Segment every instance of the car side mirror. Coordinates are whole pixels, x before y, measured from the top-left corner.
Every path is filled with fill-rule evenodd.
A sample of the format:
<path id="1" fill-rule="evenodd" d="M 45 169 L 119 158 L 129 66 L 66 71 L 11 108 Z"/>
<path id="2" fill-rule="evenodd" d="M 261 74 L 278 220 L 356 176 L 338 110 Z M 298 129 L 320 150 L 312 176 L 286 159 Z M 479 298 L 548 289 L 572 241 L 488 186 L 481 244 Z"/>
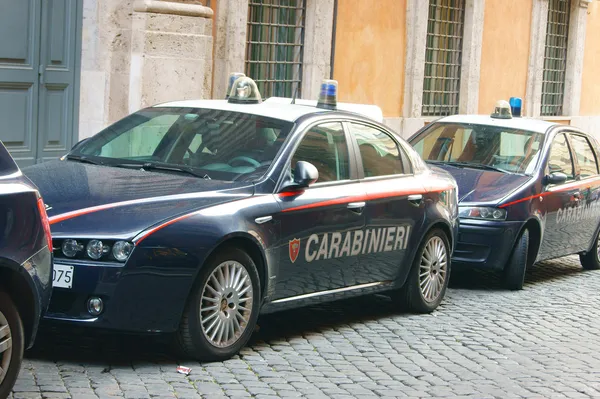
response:
<path id="1" fill-rule="evenodd" d="M 544 177 L 544 183 L 545 185 L 552 184 L 560 184 L 564 183 L 567 179 L 567 175 L 561 172 L 554 172 Z"/>
<path id="2" fill-rule="evenodd" d="M 312 164 L 308 162 L 304 161 L 298 161 L 295 166 L 294 171 L 293 178 L 293 182 L 287 183 L 281 191 L 293 191 L 306 188 L 313 184 L 318 180 L 319 174 L 317 168 Z"/>

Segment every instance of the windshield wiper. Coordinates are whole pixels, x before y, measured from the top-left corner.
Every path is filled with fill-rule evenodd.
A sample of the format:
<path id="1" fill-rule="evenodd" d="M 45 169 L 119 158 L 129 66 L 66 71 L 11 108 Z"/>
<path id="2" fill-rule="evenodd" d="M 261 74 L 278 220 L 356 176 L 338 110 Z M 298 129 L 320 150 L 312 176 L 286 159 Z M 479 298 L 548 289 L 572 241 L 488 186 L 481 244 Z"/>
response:
<path id="1" fill-rule="evenodd" d="M 152 170 L 167 171 L 183 173 L 209 180 L 211 179 L 209 175 L 204 173 L 199 173 L 189 168 L 182 167 L 173 165 L 162 165 L 154 163 L 120 163 L 118 164 L 112 164 L 109 166 L 128 168 L 133 168 L 145 170 Z"/>
<path id="2" fill-rule="evenodd" d="M 97 165 L 105 165 L 104 163 L 99 161 L 95 161 L 85 156 L 71 155 L 67 155 L 66 159 L 71 160 L 77 161 L 79 162 L 92 164 Z"/>
<path id="3" fill-rule="evenodd" d="M 489 165 L 485 164 L 472 163 L 466 162 L 452 161 L 448 161 L 443 163 L 448 164 L 454 166 L 463 167 L 467 167 L 476 169 L 480 169 L 491 170 L 503 173 L 513 173 L 509 171 L 504 169 Z"/>

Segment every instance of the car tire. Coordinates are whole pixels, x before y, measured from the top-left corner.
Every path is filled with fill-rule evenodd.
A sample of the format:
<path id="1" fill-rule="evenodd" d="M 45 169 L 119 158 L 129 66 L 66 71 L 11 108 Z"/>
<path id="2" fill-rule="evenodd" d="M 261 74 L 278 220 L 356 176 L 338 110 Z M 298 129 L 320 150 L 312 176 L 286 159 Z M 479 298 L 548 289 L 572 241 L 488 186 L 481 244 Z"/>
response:
<path id="1" fill-rule="evenodd" d="M 8 397 L 18 377 L 23 357 L 25 342 L 23 324 L 17 308 L 14 304 L 9 295 L 0 291 L 0 398 L 4 398 Z M 4 376 L 2 376 L 2 370 L 4 370 Z"/>
<path id="2" fill-rule="evenodd" d="M 596 270 L 600 269 L 600 232 L 596 238 L 595 242 L 591 250 L 585 254 L 580 254 L 580 261 L 583 268 L 587 270 Z"/>
<path id="3" fill-rule="evenodd" d="M 525 229 L 517 239 L 510 257 L 504 269 L 504 284 L 507 289 L 514 290 L 520 290 L 523 288 L 524 282 L 528 259 L 529 235 L 528 229 Z"/>
<path id="4" fill-rule="evenodd" d="M 431 313 L 437 308 L 443 299 L 449 282 L 451 268 L 450 247 L 448 238 L 445 232 L 439 228 L 435 228 L 428 233 L 421 243 L 416 254 L 407 280 L 397 296 L 401 306 L 410 312 L 419 313 Z"/>
<path id="5" fill-rule="evenodd" d="M 176 338 L 176 343 L 182 355 L 191 357 L 200 361 L 220 361 L 228 359 L 237 354 L 250 338 L 254 330 L 258 316 L 261 296 L 260 281 L 256 265 L 247 253 L 237 248 L 229 247 L 218 252 L 203 266 L 185 309 Z"/>

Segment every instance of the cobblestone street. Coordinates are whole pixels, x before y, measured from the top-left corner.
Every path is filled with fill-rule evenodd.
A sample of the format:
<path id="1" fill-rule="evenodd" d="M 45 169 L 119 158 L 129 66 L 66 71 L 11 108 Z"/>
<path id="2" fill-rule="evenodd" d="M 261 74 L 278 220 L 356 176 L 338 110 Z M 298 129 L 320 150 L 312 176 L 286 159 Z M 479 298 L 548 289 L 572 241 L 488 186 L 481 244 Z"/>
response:
<path id="1" fill-rule="evenodd" d="M 187 361 L 180 363 L 170 355 L 165 343 L 157 338 L 93 334 L 83 331 L 43 330 L 35 348 L 29 352 L 13 394 L 13 398 L 101 398 L 112 397 L 141 398 L 300 397 L 317 398 L 324 397 L 345 398 L 394 397 L 557 398 L 600 397 L 600 355 L 597 342 L 600 335 L 600 272 L 582 270 L 575 256 L 536 265 L 528 274 L 525 289 L 519 292 L 504 291 L 495 275 L 480 273 L 455 275 L 443 305 L 431 315 L 413 315 L 398 313 L 387 298 L 374 296 L 277 314 L 259 319 L 260 329 L 239 357 L 222 363 L 202 364 Z M 189 377 L 176 372 L 177 364 L 193 368 Z"/>

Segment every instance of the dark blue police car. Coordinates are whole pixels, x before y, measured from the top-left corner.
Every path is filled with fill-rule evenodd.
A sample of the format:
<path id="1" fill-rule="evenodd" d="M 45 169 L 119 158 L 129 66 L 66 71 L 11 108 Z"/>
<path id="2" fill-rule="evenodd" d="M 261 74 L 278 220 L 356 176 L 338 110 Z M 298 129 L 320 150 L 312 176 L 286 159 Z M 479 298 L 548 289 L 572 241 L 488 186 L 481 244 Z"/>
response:
<path id="1" fill-rule="evenodd" d="M 600 178 L 598 166 L 600 153 L 595 139 L 574 127 L 533 119 L 512 117 L 510 105 L 505 101 L 499 101 L 492 116 L 458 115 L 442 118 L 428 125 L 408 140 L 427 163 L 443 167 L 455 177 L 459 188 L 459 209 L 460 227 L 457 245 L 453 257 L 453 267 L 475 267 L 503 271 L 507 288 L 522 289 L 526 268 L 534 262 L 578 253 L 585 269 L 600 269 L 599 229 L 600 225 Z"/>
<path id="2" fill-rule="evenodd" d="M 131 332 L 174 332 L 181 351 L 201 360 L 225 359 L 237 353 L 250 337 L 259 314 L 359 294 L 393 291 L 401 304 L 416 312 L 432 312 L 443 298 L 450 273 L 450 258 L 457 229 L 457 192 L 455 182 L 446 171 L 429 169 L 412 148 L 381 124 L 360 114 L 336 110 L 335 85 L 324 82 L 327 91 L 317 107 L 278 99 L 261 100 L 254 81 L 243 76 L 231 83 L 230 99 L 174 102 L 139 110 L 78 145 L 61 160 L 37 165 L 27 170 L 49 203 L 57 277 L 48 319 Z"/>
<path id="3" fill-rule="evenodd" d="M 46 310 L 52 293 L 52 246 L 49 222 L 47 217 L 44 203 L 35 186 L 23 175 L 2 143 L 0 141 L 0 398 L 7 398 L 18 376 L 25 349 L 33 345 L 36 335 L 40 318 Z"/>

